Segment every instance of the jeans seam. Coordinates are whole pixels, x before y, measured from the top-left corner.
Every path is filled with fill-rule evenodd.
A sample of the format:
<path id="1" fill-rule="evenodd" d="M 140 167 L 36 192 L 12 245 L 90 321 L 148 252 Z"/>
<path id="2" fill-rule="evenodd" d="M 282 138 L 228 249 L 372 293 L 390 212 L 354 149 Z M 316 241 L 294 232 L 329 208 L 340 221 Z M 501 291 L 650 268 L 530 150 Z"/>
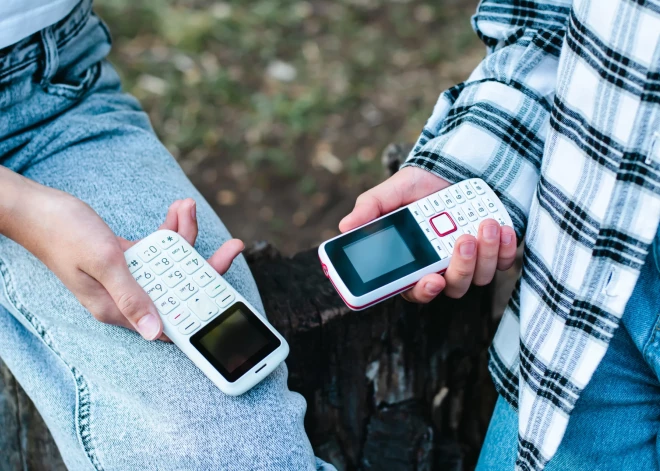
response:
<path id="1" fill-rule="evenodd" d="M 12 283 L 12 277 L 6 264 L 0 258 L 0 275 L 4 284 L 8 300 L 14 308 L 24 317 L 47 347 L 57 356 L 70 371 L 76 385 L 76 426 L 79 440 L 88 459 L 96 471 L 104 471 L 97 455 L 90 432 L 91 414 L 91 395 L 89 385 L 84 377 L 78 370 L 64 359 L 44 326 L 18 299 Z"/>

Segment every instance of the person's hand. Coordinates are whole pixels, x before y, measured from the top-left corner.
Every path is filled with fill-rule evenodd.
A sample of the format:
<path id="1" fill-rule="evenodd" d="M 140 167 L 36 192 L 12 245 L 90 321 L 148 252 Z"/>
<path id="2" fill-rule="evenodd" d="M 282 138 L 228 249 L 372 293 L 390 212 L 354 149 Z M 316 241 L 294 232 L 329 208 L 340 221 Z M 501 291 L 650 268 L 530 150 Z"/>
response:
<path id="1" fill-rule="evenodd" d="M 516 237 L 513 228 L 506 226 L 501 227 L 494 219 L 487 219 L 480 224 L 477 237 L 465 234 L 458 238 L 450 264 L 443 276 L 438 274 L 430 274 L 423 277 L 414 287 L 402 294 L 410 302 L 428 303 L 441 292 L 452 298 L 462 297 L 467 291 L 471 284 L 482 286 L 487 284 L 492 280 L 496 270 L 505 270 L 512 266 L 516 253 Z M 348 231 L 428 195 L 450 186 L 448 182 L 423 169 L 412 167 L 405 167 L 384 182 L 359 196 L 353 211 L 340 222 L 339 228 L 342 233 Z"/>
<path id="2" fill-rule="evenodd" d="M 151 299 L 133 278 L 122 253 L 137 242 L 131 242 L 116 236 L 99 216 L 85 203 L 63 192 L 42 186 L 32 182 L 24 182 L 26 187 L 21 199 L 14 211 L 10 227 L 5 229 L 5 234 L 29 250 L 49 268 L 93 315 L 99 321 L 135 330 L 148 340 L 162 338 L 162 322 Z M 169 229 L 177 232 L 193 246 L 197 235 L 196 206 L 192 199 L 175 201 L 170 207 L 161 229 Z M 243 250 L 244 246 L 240 240 L 233 239 L 222 245 L 208 261 L 221 274 L 227 271 L 235 257 Z"/>

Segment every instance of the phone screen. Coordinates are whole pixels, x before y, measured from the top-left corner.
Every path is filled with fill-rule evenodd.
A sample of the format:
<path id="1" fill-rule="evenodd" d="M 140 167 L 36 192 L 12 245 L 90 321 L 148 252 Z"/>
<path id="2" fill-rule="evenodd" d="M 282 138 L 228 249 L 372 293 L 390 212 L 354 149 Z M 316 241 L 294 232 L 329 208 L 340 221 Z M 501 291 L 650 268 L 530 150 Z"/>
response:
<path id="1" fill-rule="evenodd" d="M 402 278 L 440 260 L 436 251 L 409 210 L 405 208 L 328 242 L 325 246 L 326 254 L 349 291 L 355 296 L 361 296 Z"/>
<path id="2" fill-rule="evenodd" d="M 395 226 L 391 226 L 343 247 L 344 251 L 363 282 L 367 282 L 392 271 L 414 261 L 414 256 L 397 230 Z"/>
<path id="3" fill-rule="evenodd" d="M 235 304 L 199 332 L 192 337 L 191 342 L 204 356 L 228 381 L 233 382 L 249 370 L 280 346 L 281 342 L 247 306 L 240 302 Z"/>

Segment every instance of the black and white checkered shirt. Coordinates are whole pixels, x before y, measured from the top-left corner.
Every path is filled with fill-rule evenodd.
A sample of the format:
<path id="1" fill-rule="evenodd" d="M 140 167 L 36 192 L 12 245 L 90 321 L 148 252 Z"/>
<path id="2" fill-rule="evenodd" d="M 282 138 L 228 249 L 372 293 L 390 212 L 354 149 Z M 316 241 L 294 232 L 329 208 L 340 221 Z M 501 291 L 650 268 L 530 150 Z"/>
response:
<path id="1" fill-rule="evenodd" d="M 490 369 L 499 393 L 519 411 L 519 445 L 516 469 L 541 471 L 557 450 L 578 397 L 602 359 L 634 287 L 660 220 L 660 0 L 559 0 L 540 2 L 520 0 L 482 0 L 473 21 L 474 30 L 488 47 L 488 55 L 468 80 L 443 93 L 405 165 L 419 166 L 453 182 L 480 176 L 494 189 L 508 209 L 519 237 L 525 236 L 524 269 L 491 348 Z"/>

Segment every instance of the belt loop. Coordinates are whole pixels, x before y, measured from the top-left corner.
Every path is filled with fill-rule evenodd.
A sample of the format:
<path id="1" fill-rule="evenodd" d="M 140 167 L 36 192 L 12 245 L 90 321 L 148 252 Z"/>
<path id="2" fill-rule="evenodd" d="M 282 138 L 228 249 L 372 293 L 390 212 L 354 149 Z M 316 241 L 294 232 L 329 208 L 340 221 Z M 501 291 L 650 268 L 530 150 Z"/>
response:
<path id="1" fill-rule="evenodd" d="M 59 58 L 57 45 L 51 25 L 40 32 L 44 54 L 44 66 L 41 82 L 42 86 L 48 85 L 50 81 L 55 75 L 59 67 Z"/>

